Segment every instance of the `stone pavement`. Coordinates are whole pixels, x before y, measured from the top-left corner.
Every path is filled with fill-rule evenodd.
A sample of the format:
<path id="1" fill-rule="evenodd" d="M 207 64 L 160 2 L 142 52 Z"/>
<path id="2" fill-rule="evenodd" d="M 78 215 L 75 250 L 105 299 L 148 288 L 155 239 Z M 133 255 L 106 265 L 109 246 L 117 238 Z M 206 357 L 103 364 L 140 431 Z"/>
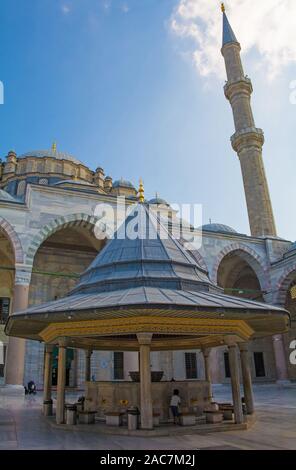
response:
<path id="1" fill-rule="evenodd" d="M 296 384 L 288 387 L 280 387 L 276 385 L 262 385 L 254 387 L 257 416 L 257 423 L 249 431 L 235 431 L 204 435 L 188 435 L 173 437 L 141 438 L 108 435 L 104 436 L 91 432 L 84 432 L 57 430 L 51 427 L 41 415 L 41 409 L 42 397 L 40 392 L 36 397 L 27 396 L 23 398 L 0 396 L 0 450 L 24 449 L 97 450 L 123 450 L 130 449 L 159 450 L 222 449 L 265 449 L 269 450 L 286 449 L 296 450 Z M 228 386 L 214 386 L 214 399 L 218 401 L 230 401 L 230 390 Z"/>

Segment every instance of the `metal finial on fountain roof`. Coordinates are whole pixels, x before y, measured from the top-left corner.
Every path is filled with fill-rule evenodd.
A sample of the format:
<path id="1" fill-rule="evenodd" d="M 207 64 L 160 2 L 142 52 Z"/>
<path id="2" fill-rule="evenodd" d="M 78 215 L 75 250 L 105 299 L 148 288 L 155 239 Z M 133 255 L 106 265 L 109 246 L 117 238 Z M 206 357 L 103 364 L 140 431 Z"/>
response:
<path id="1" fill-rule="evenodd" d="M 144 203 L 145 199 L 144 192 L 144 187 L 142 178 L 140 178 L 139 185 L 138 196 L 138 200 L 140 203 Z"/>

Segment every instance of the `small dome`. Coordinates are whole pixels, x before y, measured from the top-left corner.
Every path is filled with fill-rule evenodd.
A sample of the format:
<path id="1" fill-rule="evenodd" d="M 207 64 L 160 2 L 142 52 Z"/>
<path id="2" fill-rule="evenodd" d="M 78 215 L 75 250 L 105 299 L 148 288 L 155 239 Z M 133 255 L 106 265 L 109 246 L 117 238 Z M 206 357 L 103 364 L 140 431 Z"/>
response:
<path id="1" fill-rule="evenodd" d="M 229 233 L 238 233 L 234 229 L 226 225 L 217 223 L 210 223 L 212 224 L 207 224 L 202 226 L 201 229 L 204 231 L 214 232 Z"/>
<path id="2" fill-rule="evenodd" d="M 31 157 L 38 158 L 44 158 L 48 157 L 57 159 L 58 160 L 67 160 L 72 162 L 76 164 L 83 164 L 83 163 L 74 157 L 69 154 L 64 152 L 60 152 L 53 149 L 49 150 L 36 150 L 28 152 L 19 156 L 16 157 L 19 159 L 23 159 Z"/>
<path id="3" fill-rule="evenodd" d="M 15 198 L 8 193 L 4 190 L 0 189 L 0 200 L 3 201 L 7 201 L 16 202 Z"/>
<path id="4" fill-rule="evenodd" d="M 149 204 L 158 205 L 164 205 L 169 206 L 169 205 L 164 199 L 157 197 L 156 197 L 149 200 Z"/>
<path id="5" fill-rule="evenodd" d="M 135 188 L 133 184 L 129 181 L 128 180 L 120 179 L 121 180 L 116 180 L 113 184 L 113 188 L 120 188 L 118 187 L 129 188 L 135 190 Z"/>

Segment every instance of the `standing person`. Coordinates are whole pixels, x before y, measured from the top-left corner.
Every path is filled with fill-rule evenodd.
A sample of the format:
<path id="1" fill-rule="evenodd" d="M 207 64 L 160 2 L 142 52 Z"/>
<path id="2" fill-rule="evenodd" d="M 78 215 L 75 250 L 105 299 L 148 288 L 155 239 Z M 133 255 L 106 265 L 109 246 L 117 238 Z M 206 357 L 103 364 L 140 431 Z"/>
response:
<path id="1" fill-rule="evenodd" d="M 174 424 L 178 424 L 178 418 L 180 414 L 179 411 L 179 407 L 181 403 L 181 400 L 179 394 L 179 390 L 177 389 L 175 389 L 171 398 L 170 404 L 170 408 L 174 418 Z"/>

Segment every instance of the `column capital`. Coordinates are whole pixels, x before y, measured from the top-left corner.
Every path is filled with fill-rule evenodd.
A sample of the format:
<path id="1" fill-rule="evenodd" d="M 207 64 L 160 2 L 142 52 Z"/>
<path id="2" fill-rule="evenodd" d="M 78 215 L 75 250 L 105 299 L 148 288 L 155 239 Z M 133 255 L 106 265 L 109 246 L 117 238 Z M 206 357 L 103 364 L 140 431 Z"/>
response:
<path id="1" fill-rule="evenodd" d="M 202 348 L 202 353 L 204 357 L 208 357 L 210 355 L 211 349 L 212 348 Z"/>
<path id="2" fill-rule="evenodd" d="M 153 334 L 151 333 L 138 333 L 137 335 L 137 339 L 140 345 L 151 345 L 152 338 Z"/>
<path id="3" fill-rule="evenodd" d="M 274 342 L 282 341 L 282 335 L 280 334 L 279 334 L 272 336 L 273 343 Z"/>
<path id="4" fill-rule="evenodd" d="M 69 345 L 69 339 L 65 337 L 62 337 L 58 339 L 58 347 L 61 348 L 67 348 Z"/>
<path id="5" fill-rule="evenodd" d="M 236 347 L 238 343 L 238 338 L 237 336 L 233 336 L 229 335 L 230 336 L 226 336 L 222 339 L 224 339 L 225 346 L 226 345 L 229 347 Z"/>
<path id="6" fill-rule="evenodd" d="M 238 343 L 239 350 L 242 352 L 248 352 L 248 343 L 244 342 L 242 343 Z"/>
<path id="7" fill-rule="evenodd" d="M 55 347 L 55 345 L 53 344 L 45 344 L 45 352 L 48 353 L 52 353 Z"/>
<path id="8" fill-rule="evenodd" d="M 27 265 L 23 264 L 15 264 L 15 285 L 20 285 L 29 286 L 31 281 L 32 270 L 32 266 Z"/>

